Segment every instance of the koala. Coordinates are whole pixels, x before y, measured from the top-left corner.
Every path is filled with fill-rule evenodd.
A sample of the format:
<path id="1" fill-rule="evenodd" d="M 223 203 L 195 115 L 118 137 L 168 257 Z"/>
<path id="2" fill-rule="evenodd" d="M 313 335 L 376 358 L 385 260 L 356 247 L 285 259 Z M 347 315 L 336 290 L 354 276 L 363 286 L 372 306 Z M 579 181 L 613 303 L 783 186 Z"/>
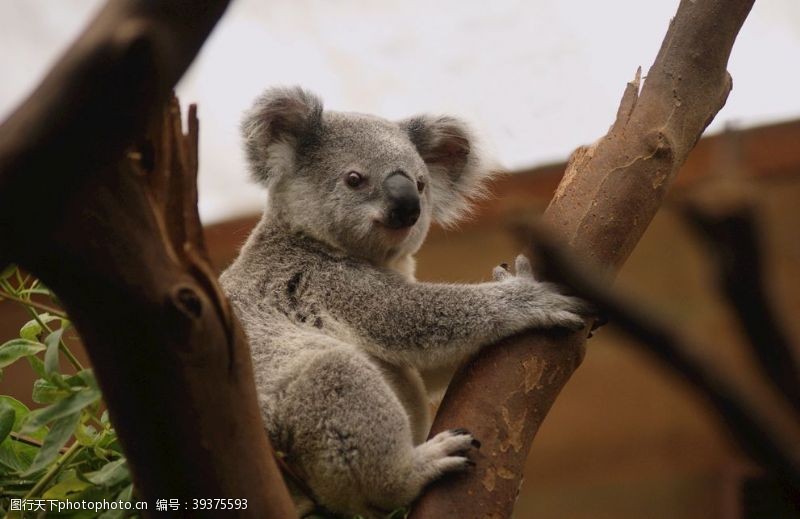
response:
<path id="1" fill-rule="evenodd" d="M 335 513 L 376 517 L 413 501 L 426 485 L 447 473 L 469 468 L 468 451 L 480 443 L 463 429 L 445 431 L 426 441 L 431 421 L 428 393 L 421 373 L 457 365 L 485 345 L 529 328 L 564 327 L 576 330 L 584 325 L 585 303 L 533 278 L 528 260 L 518 257 L 515 276 L 502 267 L 495 268 L 493 281 L 476 284 L 425 283 L 414 280 L 415 256 L 433 222 L 449 227 L 468 214 L 471 200 L 480 197 L 491 174 L 466 124 L 453 117 L 422 115 L 395 122 L 369 115 L 324 110 L 319 98 L 299 88 L 272 88 L 259 97 L 241 124 L 252 178 L 267 187 L 267 209 L 234 261 L 219 279 L 248 335 L 263 421 L 271 441 L 306 487 L 303 491 L 289 482 L 301 515 L 317 504 Z"/>

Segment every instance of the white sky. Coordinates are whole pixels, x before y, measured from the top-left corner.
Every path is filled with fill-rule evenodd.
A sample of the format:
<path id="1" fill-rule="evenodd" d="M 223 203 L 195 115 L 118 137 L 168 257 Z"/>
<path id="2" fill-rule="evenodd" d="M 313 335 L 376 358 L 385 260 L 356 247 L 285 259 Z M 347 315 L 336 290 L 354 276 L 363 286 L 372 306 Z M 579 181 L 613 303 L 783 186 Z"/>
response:
<path id="1" fill-rule="evenodd" d="M 512 169 L 565 159 L 571 150 L 602 135 L 612 121 L 624 86 L 640 64 L 646 72 L 654 57 L 679 0 L 503 0 L 499 1 L 413 0 L 370 2 L 366 0 L 299 0 L 293 1 L 235 0 L 195 63 L 176 89 L 183 103 L 198 102 L 201 120 L 200 205 L 202 219 L 209 222 L 260 210 L 264 196 L 260 189 L 248 182 L 239 143 L 238 122 L 243 110 L 269 84 L 299 84 L 319 94 L 330 109 L 368 112 L 395 119 L 428 110 L 460 115 L 477 127 L 501 163 Z M 734 91 L 710 130 L 719 130 L 727 124 L 746 126 L 800 116 L 800 3 L 795 0 L 758 0 L 736 43 L 729 67 L 734 79 Z M 98 0 L 0 0 L 0 120 L 21 101 L 102 2 Z"/>

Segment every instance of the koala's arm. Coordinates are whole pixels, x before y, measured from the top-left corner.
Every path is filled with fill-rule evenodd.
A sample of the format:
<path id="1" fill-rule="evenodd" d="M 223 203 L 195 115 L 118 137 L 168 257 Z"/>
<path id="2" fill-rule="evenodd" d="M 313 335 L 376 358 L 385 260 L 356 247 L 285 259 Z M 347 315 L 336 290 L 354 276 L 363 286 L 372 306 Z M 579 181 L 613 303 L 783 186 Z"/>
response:
<path id="1" fill-rule="evenodd" d="M 518 276 L 513 276 L 499 268 L 495 270 L 495 281 L 477 284 L 451 284 L 411 282 L 394 273 L 369 268 L 357 269 L 338 268 L 327 271 L 320 281 L 328 286 L 316 286 L 325 307 L 338 321 L 346 324 L 349 332 L 354 333 L 362 346 L 373 354 L 388 361 L 428 368 L 457 362 L 476 351 L 482 346 L 526 329 L 560 326 L 576 329 L 584 325 L 581 316 L 587 310 L 581 300 L 559 294 L 552 285 L 535 281 L 530 273 L 530 266 L 524 258 L 517 261 Z"/>

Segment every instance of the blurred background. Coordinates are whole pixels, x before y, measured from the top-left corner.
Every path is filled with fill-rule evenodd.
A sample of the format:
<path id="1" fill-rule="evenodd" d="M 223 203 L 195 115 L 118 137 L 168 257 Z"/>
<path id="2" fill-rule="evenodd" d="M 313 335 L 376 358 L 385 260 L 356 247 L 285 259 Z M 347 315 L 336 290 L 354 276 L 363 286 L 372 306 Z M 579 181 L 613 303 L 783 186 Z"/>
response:
<path id="1" fill-rule="evenodd" d="M 657 52 L 678 0 L 588 2 L 576 0 L 469 2 L 263 1 L 236 0 L 177 89 L 182 103 L 198 103 L 201 122 L 200 163 L 200 208 L 215 266 L 222 270 L 233 258 L 258 216 L 265 194 L 247 181 L 237 123 L 254 97 L 268 85 L 299 84 L 319 94 L 330 109 L 375 113 L 392 119 L 427 111 L 455 114 L 470 120 L 507 174 L 493 186 L 494 196 L 479 206 L 476 217 L 453 232 L 434 229 L 419 256 L 420 280 L 479 281 L 488 279 L 492 266 L 512 258 L 520 248 L 511 228 L 544 210 L 559 180 L 570 151 L 603 135 L 613 120 L 623 88 L 641 64 L 644 75 Z M 766 286 L 778 320 L 790 338 L 800 334 L 800 242 L 800 69 L 794 65 L 800 53 L 800 5 L 794 0 L 757 1 L 734 47 L 729 67 L 735 83 L 731 96 L 682 170 L 665 205 L 621 272 L 619 285 L 669 321 L 701 348 L 697 353 L 732 377 L 780 428 L 797 430 L 761 375 L 735 315 L 717 293 L 715 265 L 683 216 L 685 204 L 699 199 L 712 204 L 733 192 L 755 211 Z M 553 407 L 533 444 L 515 517 L 521 518 L 756 517 L 759 492 L 767 492 L 756 467 L 747 461 L 700 398 L 609 326 L 589 341 L 586 358 Z M 102 2 L 96 0 L 5 0 L 0 3 L 0 120 L 5 118 L 38 81 Z M 0 391 L 28 403 L 33 375 L 21 362 L 5 372 Z M 0 343 L 15 336 L 27 317 L 13 302 L 0 301 Z"/>

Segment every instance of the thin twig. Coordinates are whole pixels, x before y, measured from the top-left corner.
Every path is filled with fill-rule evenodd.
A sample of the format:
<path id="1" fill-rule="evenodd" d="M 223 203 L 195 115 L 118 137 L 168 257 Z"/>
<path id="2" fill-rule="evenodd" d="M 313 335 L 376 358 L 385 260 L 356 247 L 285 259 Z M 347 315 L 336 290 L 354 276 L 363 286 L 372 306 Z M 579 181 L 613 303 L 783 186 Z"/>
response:
<path id="1" fill-rule="evenodd" d="M 81 363 L 64 342 L 63 337 L 59 341 L 59 349 L 65 356 L 73 367 L 79 372 L 85 369 Z M 51 334 L 53 330 L 41 319 L 39 315 L 29 303 L 29 301 L 17 298 L 18 302 L 24 306 L 26 310 L 42 329 L 46 331 Z M 0 279 L 0 285 L 4 290 L 3 294 L 10 292 L 16 297 L 17 293 L 11 285 L 6 281 Z"/>
<path id="2" fill-rule="evenodd" d="M 38 496 L 58 474 L 61 470 L 84 446 L 75 441 L 48 470 L 45 474 L 28 493 L 25 497 L 25 499 L 32 499 Z"/>
<path id="3" fill-rule="evenodd" d="M 0 299 L 7 299 L 28 306 L 32 307 L 43 312 L 45 312 L 60 318 L 67 318 L 67 315 L 61 310 L 51 306 L 31 300 L 27 300 L 12 294 L 4 290 L 0 290 Z"/>
<path id="4" fill-rule="evenodd" d="M 43 447 L 43 442 L 32 437 L 20 434 L 12 431 L 9 435 L 13 440 L 27 445 L 32 446 L 39 448 Z M 62 447 L 59 452 L 64 453 L 67 451 L 67 447 Z"/>

